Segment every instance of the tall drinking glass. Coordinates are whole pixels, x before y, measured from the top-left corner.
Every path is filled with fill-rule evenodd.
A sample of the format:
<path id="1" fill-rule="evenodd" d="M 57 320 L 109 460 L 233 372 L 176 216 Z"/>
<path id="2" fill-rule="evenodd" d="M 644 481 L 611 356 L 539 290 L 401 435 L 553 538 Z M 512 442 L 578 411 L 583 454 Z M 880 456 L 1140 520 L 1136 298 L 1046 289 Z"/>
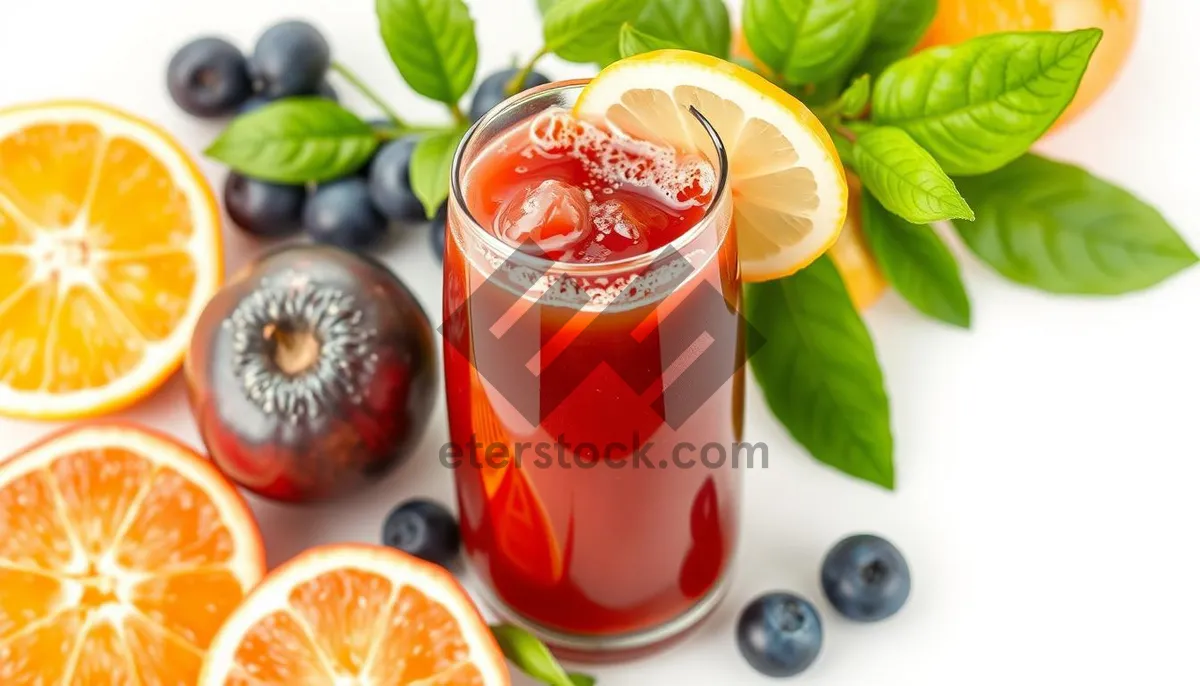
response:
<path id="1" fill-rule="evenodd" d="M 529 174 L 516 152 L 538 115 L 571 109 L 584 81 L 548 85 L 510 100 L 475 126 L 462 142 L 453 166 L 444 270 L 444 347 L 451 443 L 443 454 L 453 460 L 466 555 L 484 594 L 501 615 L 529 629 L 558 650 L 580 657 L 603 658 L 648 649 L 682 633 L 702 619 L 720 600 L 737 540 L 741 486 L 735 447 L 741 440 L 744 389 L 740 278 L 724 147 L 702 117 L 696 117 L 709 136 L 700 152 L 713 172 L 710 200 L 662 247 L 591 262 L 555 261 L 502 240 L 486 207 L 497 175 Z"/>

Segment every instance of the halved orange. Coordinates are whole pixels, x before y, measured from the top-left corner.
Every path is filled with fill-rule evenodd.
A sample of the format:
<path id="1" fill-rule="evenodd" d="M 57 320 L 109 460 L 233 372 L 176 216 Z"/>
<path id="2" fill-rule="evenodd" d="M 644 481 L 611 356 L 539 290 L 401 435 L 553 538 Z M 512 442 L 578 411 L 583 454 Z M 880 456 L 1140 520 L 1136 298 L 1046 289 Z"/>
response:
<path id="1" fill-rule="evenodd" d="M 156 388 L 178 367 L 199 312 L 220 285 L 222 270 L 219 210 L 210 186 L 177 142 L 154 125 L 103 105 L 84 102 L 54 102 L 0 110 L 0 414 L 45 419 L 90 416 L 127 406 Z"/>
<path id="2" fill-rule="evenodd" d="M 274 571 L 229 619 L 212 644 L 199 684 L 206 686 L 510 686 L 508 670 L 498 645 L 467 594 L 447 570 L 389 548 L 346 544 L 311 549 Z"/>
<path id="3" fill-rule="evenodd" d="M 195 685 L 205 652 L 221 624 L 264 574 L 263 548 L 256 523 L 240 496 L 206 459 L 173 440 L 135 427 L 109 424 L 71 429 L 0 463 L 0 685 L 129 686 L 133 684 Z"/>

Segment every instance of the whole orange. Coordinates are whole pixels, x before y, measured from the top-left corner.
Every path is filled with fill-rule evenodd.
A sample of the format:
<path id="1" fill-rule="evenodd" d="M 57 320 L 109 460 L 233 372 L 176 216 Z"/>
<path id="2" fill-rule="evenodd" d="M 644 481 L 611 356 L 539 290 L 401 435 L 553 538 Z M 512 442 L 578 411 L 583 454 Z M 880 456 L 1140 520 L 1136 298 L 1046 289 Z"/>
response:
<path id="1" fill-rule="evenodd" d="M 955 44 L 985 34 L 1009 31 L 1071 30 L 1094 27 L 1104 30 L 1104 37 L 1094 56 L 1075 100 L 1054 126 L 1061 127 L 1084 111 L 1103 94 L 1127 59 L 1134 43 L 1140 12 L 1140 0 L 940 0 L 938 14 L 918 49 L 941 45 Z"/>

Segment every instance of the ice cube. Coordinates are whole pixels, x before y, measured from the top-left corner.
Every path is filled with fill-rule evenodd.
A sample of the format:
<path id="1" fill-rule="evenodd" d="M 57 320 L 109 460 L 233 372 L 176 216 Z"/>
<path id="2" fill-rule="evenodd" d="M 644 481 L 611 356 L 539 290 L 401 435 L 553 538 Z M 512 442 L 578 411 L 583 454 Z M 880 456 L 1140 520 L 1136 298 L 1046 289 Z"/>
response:
<path id="1" fill-rule="evenodd" d="M 495 220 L 495 233 L 517 247 L 534 247 L 547 254 L 561 253 L 569 250 L 588 237 L 592 230 L 592 224 L 589 220 L 589 204 L 582 189 L 554 179 L 549 179 L 531 186 L 513 196 L 499 211 Z"/>
<path id="2" fill-rule="evenodd" d="M 650 235 L 668 228 L 669 215 L 649 203 L 627 196 L 607 200 L 592 207 L 591 220 L 594 228 L 593 242 L 604 246 L 606 259 L 618 259 L 637 255 L 650 251 Z"/>

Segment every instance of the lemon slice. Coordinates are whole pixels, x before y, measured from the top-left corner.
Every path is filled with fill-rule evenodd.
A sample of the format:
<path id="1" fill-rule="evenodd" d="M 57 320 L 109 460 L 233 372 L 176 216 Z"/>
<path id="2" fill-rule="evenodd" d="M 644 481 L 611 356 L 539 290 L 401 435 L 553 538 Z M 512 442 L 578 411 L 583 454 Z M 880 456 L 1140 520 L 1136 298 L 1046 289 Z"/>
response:
<path id="1" fill-rule="evenodd" d="M 621 60 L 606 68 L 585 87 L 575 106 L 576 117 L 605 121 L 633 137 L 681 149 L 699 149 L 709 137 L 687 110 L 693 106 L 713 125 L 725 145 L 730 162 L 730 181 L 734 199 L 734 222 L 744 280 L 754 282 L 786 277 L 811 263 L 835 243 L 848 211 L 846 174 L 826 129 L 804 104 L 764 78 L 744 68 L 707 55 L 681 50 L 661 50 Z"/>

